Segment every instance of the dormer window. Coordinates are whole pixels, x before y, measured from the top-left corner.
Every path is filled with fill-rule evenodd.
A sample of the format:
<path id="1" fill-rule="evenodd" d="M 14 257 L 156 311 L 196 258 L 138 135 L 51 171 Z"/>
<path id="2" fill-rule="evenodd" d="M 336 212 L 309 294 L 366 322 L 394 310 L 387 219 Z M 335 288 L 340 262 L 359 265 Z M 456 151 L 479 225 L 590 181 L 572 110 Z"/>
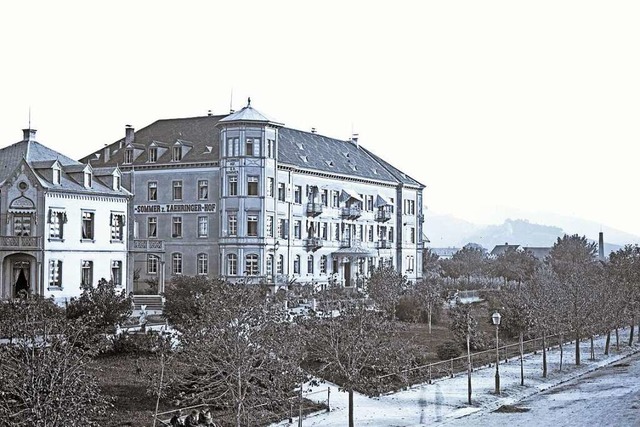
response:
<path id="1" fill-rule="evenodd" d="M 92 187 L 92 176 L 91 172 L 84 172 L 84 185 L 87 189 L 88 188 Z"/>
<path id="2" fill-rule="evenodd" d="M 133 150 L 132 148 L 127 148 L 124 153 L 124 162 L 125 164 L 129 164 L 133 163 L 133 159 L 134 155 Z"/>
<path id="3" fill-rule="evenodd" d="M 181 161 L 182 159 L 182 146 L 175 146 L 174 148 L 173 146 L 172 157 L 172 161 Z"/>
<path id="4" fill-rule="evenodd" d="M 60 185 L 61 173 L 60 169 L 54 168 L 53 171 L 53 176 L 52 181 L 54 185 Z"/>
<path id="5" fill-rule="evenodd" d="M 116 190 L 120 190 L 121 184 L 121 177 L 118 175 L 114 175 L 113 184 L 113 189 Z"/>
<path id="6" fill-rule="evenodd" d="M 150 147 L 148 153 L 148 162 L 153 163 L 157 162 L 158 155 L 158 151 L 157 147 Z"/>

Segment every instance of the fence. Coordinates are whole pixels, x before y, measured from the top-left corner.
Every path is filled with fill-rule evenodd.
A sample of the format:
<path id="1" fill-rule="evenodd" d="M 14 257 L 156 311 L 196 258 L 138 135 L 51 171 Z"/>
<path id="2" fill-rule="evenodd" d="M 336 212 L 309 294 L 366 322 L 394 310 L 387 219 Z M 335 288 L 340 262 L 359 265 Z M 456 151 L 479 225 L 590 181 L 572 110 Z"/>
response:
<path id="1" fill-rule="evenodd" d="M 384 380 L 390 385 L 396 385 L 399 387 L 412 385 L 426 382 L 430 384 L 433 380 L 446 377 L 453 377 L 456 372 L 462 372 L 467 370 L 468 364 L 468 357 L 465 355 L 459 357 L 410 368 L 396 373 L 387 374 L 378 376 L 378 380 Z M 485 366 L 489 366 L 496 362 L 496 348 L 475 353 L 471 353 L 471 369 L 473 370 Z M 519 357 L 520 353 L 520 343 L 515 343 L 498 347 L 499 359 L 507 361 L 509 358 Z M 534 338 L 534 339 L 523 341 L 523 354 L 532 353 L 542 350 L 542 338 Z M 553 335 L 545 337 L 547 348 L 553 347 L 549 344 L 551 340 L 560 337 L 557 335 Z"/>

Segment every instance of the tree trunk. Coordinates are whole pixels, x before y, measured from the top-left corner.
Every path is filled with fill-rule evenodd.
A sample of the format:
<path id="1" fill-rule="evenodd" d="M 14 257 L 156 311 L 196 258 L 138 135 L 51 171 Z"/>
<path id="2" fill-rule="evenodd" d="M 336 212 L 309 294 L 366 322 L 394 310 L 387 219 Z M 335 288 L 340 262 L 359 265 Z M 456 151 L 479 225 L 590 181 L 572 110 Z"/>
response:
<path id="1" fill-rule="evenodd" d="M 546 338 L 545 331 L 543 331 L 542 336 L 543 357 L 543 378 L 547 378 L 547 362 L 546 343 Z"/>
<path id="2" fill-rule="evenodd" d="M 433 309 L 429 308 L 428 313 L 428 333 L 431 334 L 432 332 L 432 310 Z"/>
<path id="3" fill-rule="evenodd" d="M 609 355 L 609 351 L 611 338 L 611 332 L 610 330 L 607 334 L 605 345 L 605 348 L 604 355 Z"/>
<path id="4" fill-rule="evenodd" d="M 593 335 L 591 335 L 590 338 L 590 360 L 595 360 L 595 356 L 594 343 Z"/>
<path id="5" fill-rule="evenodd" d="M 471 377 L 471 369 L 472 371 L 471 364 L 470 342 L 470 335 L 471 334 L 467 333 L 467 346 L 468 368 L 468 404 L 471 405 L 472 388 Z"/>
<path id="6" fill-rule="evenodd" d="M 634 333 L 635 319 L 635 314 L 632 318 L 630 330 L 629 344 L 627 345 L 631 346 L 633 342 Z"/>
<path id="7" fill-rule="evenodd" d="M 349 389 L 349 394 L 348 398 L 349 402 L 348 404 L 349 416 L 349 427 L 354 427 L 354 394 L 353 389 Z"/>
<path id="8" fill-rule="evenodd" d="M 560 359 L 559 370 L 562 371 L 563 359 L 563 334 L 560 334 L 559 338 L 560 346 Z"/>
<path id="9" fill-rule="evenodd" d="M 575 365 L 578 366 L 580 365 L 580 335 L 579 331 L 575 331 Z"/>
<path id="10" fill-rule="evenodd" d="M 619 351 L 619 331 L 617 327 L 616 327 L 615 331 L 616 337 L 616 350 Z"/>
<path id="11" fill-rule="evenodd" d="M 522 387 L 524 384 L 524 380 L 523 359 L 523 332 L 521 331 L 519 336 L 519 340 L 520 360 L 520 364 L 521 382 Z"/>

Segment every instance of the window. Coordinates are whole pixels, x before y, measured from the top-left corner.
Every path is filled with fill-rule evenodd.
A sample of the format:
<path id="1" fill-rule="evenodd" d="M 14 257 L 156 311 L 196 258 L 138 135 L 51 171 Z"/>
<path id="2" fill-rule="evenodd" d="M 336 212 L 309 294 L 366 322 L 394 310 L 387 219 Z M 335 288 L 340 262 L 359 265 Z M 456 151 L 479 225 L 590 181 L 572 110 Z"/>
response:
<path id="1" fill-rule="evenodd" d="M 228 214 L 228 235 L 231 236 L 237 236 L 237 214 L 233 213 L 235 214 Z"/>
<path id="2" fill-rule="evenodd" d="M 238 275 L 237 274 L 237 255 L 235 254 L 228 254 L 227 257 L 227 275 L 232 276 Z"/>
<path id="3" fill-rule="evenodd" d="M 283 265 L 284 267 L 284 257 L 281 253 L 278 257 L 277 266 L 276 265 L 277 273 L 279 274 L 283 274 L 284 270 Z"/>
<path id="4" fill-rule="evenodd" d="M 182 181 L 173 181 L 172 184 L 172 194 L 173 200 L 182 200 L 183 195 L 182 192 Z"/>
<path id="5" fill-rule="evenodd" d="M 124 229 L 125 218 L 124 214 L 118 213 L 111 213 L 111 219 L 110 223 L 111 233 L 111 241 L 123 241 L 124 233 L 123 231 Z"/>
<path id="6" fill-rule="evenodd" d="M 67 221 L 66 213 L 62 211 L 58 211 L 50 210 L 49 215 L 49 238 L 52 240 L 62 240 L 64 236 L 64 225 Z"/>
<path id="7" fill-rule="evenodd" d="M 13 227 L 14 231 L 13 236 L 31 236 L 31 232 L 32 216 L 31 214 L 19 214 L 15 213 L 17 214 L 13 214 Z"/>
<path id="8" fill-rule="evenodd" d="M 201 200 L 207 200 L 209 197 L 209 191 L 208 180 L 199 180 L 198 183 L 198 199 Z"/>
<path id="9" fill-rule="evenodd" d="M 84 175 L 84 186 L 88 188 L 92 187 L 92 176 L 91 172 L 85 172 Z"/>
<path id="10" fill-rule="evenodd" d="M 227 156 L 238 156 L 239 154 L 239 138 L 235 137 L 237 138 L 228 138 L 227 141 Z"/>
<path id="11" fill-rule="evenodd" d="M 267 180 L 267 190 L 266 188 L 267 193 L 267 197 L 273 197 L 274 189 L 274 180 L 272 177 L 268 177 Z"/>
<path id="12" fill-rule="evenodd" d="M 302 187 L 296 185 L 294 188 L 294 203 L 299 204 L 303 203 L 302 202 Z"/>
<path id="13" fill-rule="evenodd" d="M 157 182 L 155 181 L 152 181 L 148 182 L 148 201 L 157 201 Z"/>
<path id="14" fill-rule="evenodd" d="M 323 240 L 327 240 L 328 238 L 328 223 L 324 222 L 320 224 L 320 236 Z"/>
<path id="15" fill-rule="evenodd" d="M 308 261 L 307 270 L 308 274 L 313 274 L 314 266 L 314 259 L 313 255 L 309 255 L 308 257 Z"/>
<path id="16" fill-rule="evenodd" d="M 373 226 L 369 226 L 368 231 L 368 240 L 369 242 L 373 242 L 374 240 L 374 228 Z"/>
<path id="17" fill-rule="evenodd" d="M 279 219 L 278 222 L 278 237 L 282 239 L 287 239 L 289 234 L 289 225 L 288 220 L 284 219 Z"/>
<path id="18" fill-rule="evenodd" d="M 172 152 L 172 161 L 181 161 L 182 159 L 183 154 L 182 153 L 182 146 L 174 146 Z"/>
<path id="19" fill-rule="evenodd" d="M 82 225 L 81 232 L 82 240 L 94 240 L 94 212 L 88 211 L 82 211 L 82 222 L 81 227 Z"/>
<path id="20" fill-rule="evenodd" d="M 49 287 L 62 288 L 62 261 L 58 260 L 50 259 L 49 262 Z"/>
<path id="21" fill-rule="evenodd" d="M 180 253 L 173 253 L 172 256 L 172 274 L 174 275 L 178 275 L 182 274 L 183 268 L 183 261 L 182 254 Z"/>
<path id="22" fill-rule="evenodd" d="M 197 274 L 200 275 L 207 275 L 208 273 L 208 254 L 204 253 L 200 253 L 197 257 Z"/>
<path id="23" fill-rule="evenodd" d="M 111 279 L 115 287 L 116 286 L 122 286 L 122 261 L 114 260 L 111 264 Z"/>
<path id="24" fill-rule="evenodd" d="M 173 217 L 172 220 L 172 237 L 175 238 L 181 238 L 182 236 L 182 217 Z"/>
<path id="25" fill-rule="evenodd" d="M 366 197 L 366 210 L 369 211 L 373 211 L 374 205 L 373 195 L 369 195 L 367 196 Z"/>
<path id="26" fill-rule="evenodd" d="M 228 179 L 228 195 L 231 196 L 237 196 L 238 194 L 238 177 L 234 175 L 235 176 L 229 176 Z"/>
<path id="27" fill-rule="evenodd" d="M 247 218 L 247 236 L 258 236 L 258 216 L 256 215 L 248 215 Z"/>
<path id="28" fill-rule="evenodd" d="M 267 277 L 271 278 L 273 275 L 273 266 L 274 258 L 273 254 L 269 254 L 268 256 L 267 254 L 266 265 L 266 273 Z"/>
<path id="29" fill-rule="evenodd" d="M 297 239 L 301 239 L 301 229 L 302 225 L 301 224 L 301 220 L 296 220 L 294 223 L 294 238 Z"/>
<path id="30" fill-rule="evenodd" d="M 133 162 L 133 149 L 131 148 L 127 148 L 124 153 L 124 162 L 125 164 L 129 164 Z"/>
<path id="31" fill-rule="evenodd" d="M 206 216 L 199 216 L 198 219 L 198 237 L 200 238 L 204 238 L 208 237 L 208 217 Z"/>
<path id="32" fill-rule="evenodd" d="M 259 274 L 258 256 L 257 254 L 248 254 L 245 258 L 245 271 L 246 275 L 253 276 L 255 276 Z"/>
<path id="33" fill-rule="evenodd" d="M 300 268 L 301 260 L 299 255 L 296 255 L 294 258 L 294 262 L 293 266 L 294 274 L 300 274 Z"/>
<path id="34" fill-rule="evenodd" d="M 407 271 L 412 272 L 414 272 L 413 271 L 415 267 L 415 260 L 414 256 L 408 255 L 406 258 Z"/>
<path id="35" fill-rule="evenodd" d="M 324 206 L 328 206 L 328 190 L 324 189 L 321 194 L 321 202 Z"/>
<path id="36" fill-rule="evenodd" d="M 256 138 L 247 138 L 245 142 L 245 155 L 248 156 L 253 156 L 258 157 L 260 154 L 260 139 Z"/>
<path id="37" fill-rule="evenodd" d="M 335 224 L 334 233 L 334 239 L 337 241 L 341 240 L 340 239 L 340 228 L 339 224 Z"/>
<path id="38" fill-rule="evenodd" d="M 247 195 L 250 196 L 257 196 L 259 195 L 258 186 L 258 182 L 259 178 L 256 176 L 248 176 L 247 179 Z"/>
<path id="39" fill-rule="evenodd" d="M 273 158 L 274 149 L 275 143 L 275 141 L 271 139 L 267 139 L 267 157 L 272 158 Z"/>
<path id="40" fill-rule="evenodd" d="M 394 229 L 393 227 L 389 227 L 388 239 L 390 243 L 394 241 Z"/>
<path id="41" fill-rule="evenodd" d="M 327 257 L 326 255 L 322 255 L 320 258 L 320 274 L 326 274 L 327 272 Z"/>
<path id="42" fill-rule="evenodd" d="M 147 237 L 150 238 L 157 238 L 157 217 L 148 217 L 147 222 Z"/>
<path id="43" fill-rule="evenodd" d="M 151 254 L 147 256 L 147 273 L 150 274 L 157 274 L 158 272 L 158 261 L 160 259 L 156 256 Z"/>
<path id="44" fill-rule="evenodd" d="M 405 200 L 404 203 L 404 214 L 410 215 L 414 215 L 415 213 L 415 201 L 413 200 Z"/>
<path id="45" fill-rule="evenodd" d="M 332 193 L 332 207 L 336 208 L 339 207 L 339 192 L 335 190 L 333 190 Z"/>
<path id="46" fill-rule="evenodd" d="M 84 286 L 92 286 L 93 278 L 93 262 L 91 261 L 82 261 L 81 272 L 81 285 Z"/>
<path id="47" fill-rule="evenodd" d="M 415 237 L 416 237 L 415 233 L 415 229 L 416 228 L 412 227 L 410 229 L 410 243 L 415 243 Z"/>
<path id="48" fill-rule="evenodd" d="M 120 190 L 121 184 L 121 177 L 117 175 L 114 175 L 114 177 L 113 186 L 114 190 Z"/>
<path id="49" fill-rule="evenodd" d="M 61 173 L 60 169 L 54 168 L 53 171 L 53 184 L 56 185 L 60 185 Z"/>
<path id="50" fill-rule="evenodd" d="M 269 237 L 273 237 L 273 227 L 274 217 L 270 215 L 266 217 L 266 236 Z"/>
<path id="51" fill-rule="evenodd" d="M 281 201 L 285 201 L 286 193 L 286 187 L 285 183 L 278 182 L 278 200 Z"/>
<path id="52" fill-rule="evenodd" d="M 148 160 L 150 163 L 154 163 L 157 162 L 158 154 L 158 152 L 157 147 L 150 147 L 148 151 Z"/>

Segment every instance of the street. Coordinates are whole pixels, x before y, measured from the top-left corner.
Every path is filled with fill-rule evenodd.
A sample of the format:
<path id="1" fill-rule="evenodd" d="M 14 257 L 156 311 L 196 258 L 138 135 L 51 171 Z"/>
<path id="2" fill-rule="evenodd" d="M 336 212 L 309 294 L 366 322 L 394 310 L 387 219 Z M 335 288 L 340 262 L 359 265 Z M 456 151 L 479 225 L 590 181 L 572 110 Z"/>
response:
<path id="1" fill-rule="evenodd" d="M 640 426 L 640 358 L 640 354 L 634 354 L 613 364 L 524 400 L 513 406 L 511 412 L 489 412 L 479 413 L 447 422 L 447 426 L 555 426 Z M 515 412 L 519 408 L 529 411 L 523 412 Z"/>

